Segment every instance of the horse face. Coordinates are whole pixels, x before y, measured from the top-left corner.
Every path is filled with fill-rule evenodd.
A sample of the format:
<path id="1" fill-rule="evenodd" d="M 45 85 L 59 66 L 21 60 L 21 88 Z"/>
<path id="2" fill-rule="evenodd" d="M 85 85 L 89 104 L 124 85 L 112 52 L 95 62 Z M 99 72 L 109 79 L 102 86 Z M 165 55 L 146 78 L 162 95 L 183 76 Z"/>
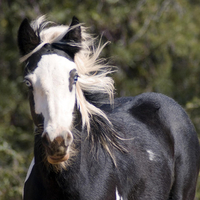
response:
<path id="1" fill-rule="evenodd" d="M 18 44 L 20 52 L 24 56 L 27 63 L 25 70 L 25 82 L 30 90 L 30 104 L 32 116 L 35 124 L 41 131 L 42 142 L 45 148 L 48 162 L 52 164 L 57 164 L 67 160 L 69 157 L 70 147 L 73 140 L 73 136 L 70 130 L 71 130 L 73 119 L 73 113 L 75 105 L 75 85 L 77 78 L 76 66 L 73 60 L 76 53 L 80 50 L 81 38 L 81 30 L 78 19 L 74 17 L 69 27 L 56 27 L 40 30 L 43 25 L 45 26 L 46 22 L 41 22 L 44 24 L 39 26 L 37 25 L 31 26 L 26 18 L 21 24 L 18 33 Z M 39 27 L 36 29 L 32 27 Z"/>
<path id="2" fill-rule="evenodd" d="M 70 146 L 73 140 L 73 136 L 70 130 L 72 125 L 73 119 L 73 113 L 75 105 L 75 84 L 77 79 L 77 75 L 76 66 L 74 62 L 60 55 L 56 54 L 46 54 L 41 56 L 37 66 L 33 67 L 34 62 L 33 64 L 30 60 L 27 67 L 35 69 L 33 71 L 25 76 L 25 82 L 27 86 L 31 89 L 34 103 L 32 106 L 34 111 L 32 115 L 43 115 L 43 126 L 42 141 L 44 145 L 46 150 L 47 160 L 52 164 L 56 164 L 66 160 L 69 158 Z M 35 61 L 35 57 L 33 60 Z"/>

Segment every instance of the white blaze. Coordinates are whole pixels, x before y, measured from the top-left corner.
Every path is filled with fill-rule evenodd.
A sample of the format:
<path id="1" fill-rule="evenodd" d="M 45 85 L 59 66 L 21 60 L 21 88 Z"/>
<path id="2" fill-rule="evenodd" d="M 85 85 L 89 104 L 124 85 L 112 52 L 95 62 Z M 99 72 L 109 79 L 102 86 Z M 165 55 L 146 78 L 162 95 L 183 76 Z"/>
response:
<path id="1" fill-rule="evenodd" d="M 43 55 L 39 62 L 37 67 L 32 74 L 30 74 L 25 78 L 29 78 L 31 80 L 33 87 L 33 91 L 35 106 L 35 114 L 42 114 L 44 118 L 44 132 L 48 132 L 51 141 L 53 141 L 58 135 L 62 135 L 62 133 L 65 138 L 65 133 L 70 131 L 70 127 L 72 123 L 72 115 L 75 103 L 75 92 L 74 85 L 72 91 L 69 90 L 69 81 L 70 71 L 77 68 L 76 67 L 75 63 L 61 56 L 54 54 L 49 55 Z"/>

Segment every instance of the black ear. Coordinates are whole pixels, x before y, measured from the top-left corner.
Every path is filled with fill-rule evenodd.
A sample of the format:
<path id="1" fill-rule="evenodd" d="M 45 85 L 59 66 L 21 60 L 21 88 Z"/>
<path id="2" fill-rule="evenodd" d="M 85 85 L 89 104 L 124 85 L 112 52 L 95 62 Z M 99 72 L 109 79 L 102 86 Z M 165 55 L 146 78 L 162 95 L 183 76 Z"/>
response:
<path id="1" fill-rule="evenodd" d="M 52 44 L 54 47 L 62 50 L 72 54 L 72 56 L 76 54 L 81 48 L 81 39 L 82 41 L 81 33 L 81 29 L 79 21 L 75 16 L 74 18 L 73 16 L 72 21 L 69 27 L 69 30 L 65 36 L 58 42 Z"/>
<path id="2" fill-rule="evenodd" d="M 40 41 L 39 37 L 36 34 L 30 25 L 27 19 L 24 19 L 22 22 L 18 31 L 18 45 L 21 55 L 25 55 L 29 53 L 35 48 L 39 45 Z"/>
<path id="3" fill-rule="evenodd" d="M 67 42 L 71 41 L 77 43 L 81 43 L 81 28 L 82 27 L 78 26 L 75 28 L 73 28 L 73 26 L 75 26 L 79 24 L 79 20 L 74 16 L 72 19 L 72 21 L 69 27 L 70 30 L 72 28 L 72 30 L 71 30 L 63 37 L 62 41 L 67 41 Z"/>

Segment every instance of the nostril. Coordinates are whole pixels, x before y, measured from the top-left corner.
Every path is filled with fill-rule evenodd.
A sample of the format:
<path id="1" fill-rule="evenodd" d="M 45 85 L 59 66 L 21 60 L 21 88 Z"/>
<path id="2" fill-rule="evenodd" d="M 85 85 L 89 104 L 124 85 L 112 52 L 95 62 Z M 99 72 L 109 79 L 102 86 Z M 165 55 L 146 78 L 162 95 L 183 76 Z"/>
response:
<path id="1" fill-rule="evenodd" d="M 70 134 L 67 135 L 67 140 L 69 144 L 72 142 L 73 138 L 74 137 Z"/>
<path id="2" fill-rule="evenodd" d="M 50 144 L 50 140 L 49 136 L 47 132 L 45 132 L 42 136 L 42 141 L 43 145 L 48 146 L 49 148 Z"/>

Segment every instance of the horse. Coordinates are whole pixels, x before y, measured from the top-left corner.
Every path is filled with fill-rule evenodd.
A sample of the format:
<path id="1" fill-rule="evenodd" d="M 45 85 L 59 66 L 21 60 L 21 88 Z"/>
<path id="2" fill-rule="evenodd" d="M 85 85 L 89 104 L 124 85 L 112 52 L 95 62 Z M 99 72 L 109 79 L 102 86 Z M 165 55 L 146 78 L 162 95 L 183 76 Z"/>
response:
<path id="1" fill-rule="evenodd" d="M 191 200 L 195 199 L 195 193 L 200 164 L 200 147 L 196 131 L 190 119 L 182 107 L 171 98 L 163 94 L 151 92 L 145 93 L 132 97 L 126 97 L 114 98 L 115 88 L 111 75 L 116 69 L 99 56 L 105 45 L 88 33 L 87 28 L 74 16 L 69 26 L 57 24 L 48 20 L 43 16 L 30 23 L 26 18 L 22 22 L 18 31 L 18 45 L 21 56 L 21 62 L 25 62 L 24 77 L 24 82 L 28 89 L 30 108 L 33 121 L 35 126 L 34 137 L 34 157 L 29 168 L 24 185 L 23 200 L 173 200 Z"/>

